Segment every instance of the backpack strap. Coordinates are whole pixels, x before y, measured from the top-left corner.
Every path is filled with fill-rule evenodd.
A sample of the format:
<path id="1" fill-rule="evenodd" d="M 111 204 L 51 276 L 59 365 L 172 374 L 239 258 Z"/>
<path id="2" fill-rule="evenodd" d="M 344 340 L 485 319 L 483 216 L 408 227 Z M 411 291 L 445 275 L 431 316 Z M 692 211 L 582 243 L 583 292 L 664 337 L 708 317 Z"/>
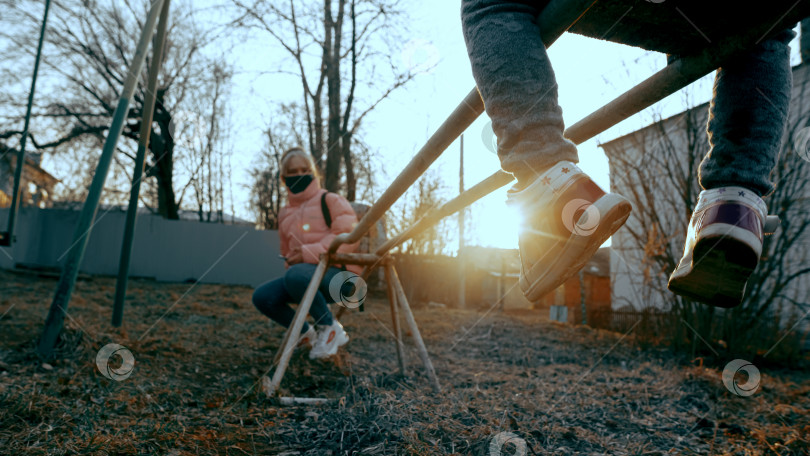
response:
<path id="1" fill-rule="evenodd" d="M 321 207 L 325 222 L 327 226 L 331 229 L 332 220 L 331 217 L 331 213 L 328 206 L 326 202 L 326 197 L 329 192 L 323 192 L 321 199 Z M 335 267 L 339 267 L 343 271 L 347 270 L 344 264 L 338 265 L 331 265 Z"/>
<path id="2" fill-rule="evenodd" d="M 326 197 L 329 192 L 323 192 L 321 199 L 321 207 L 324 219 L 326 223 L 327 227 L 331 228 L 332 220 L 330 211 L 327 203 L 326 202 Z"/>

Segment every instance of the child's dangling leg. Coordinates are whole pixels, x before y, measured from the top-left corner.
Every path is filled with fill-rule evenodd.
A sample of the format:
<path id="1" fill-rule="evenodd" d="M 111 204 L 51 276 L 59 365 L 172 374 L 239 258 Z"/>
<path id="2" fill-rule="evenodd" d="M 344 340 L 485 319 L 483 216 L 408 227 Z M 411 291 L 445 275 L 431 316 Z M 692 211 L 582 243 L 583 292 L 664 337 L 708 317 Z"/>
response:
<path id="1" fill-rule="evenodd" d="M 528 300 L 536 301 L 581 269 L 603 242 L 625 222 L 631 210 L 630 202 L 618 195 L 606 193 L 575 165 L 578 160 L 575 144 L 563 137 L 564 126 L 561 109 L 557 101 L 557 83 L 536 22 L 540 9 L 537 1 L 462 0 L 462 25 L 474 76 L 498 141 L 498 153 L 503 169 L 515 175 L 519 181 L 508 193 L 507 204 L 517 207 L 525 216 L 525 223 L 518 229 L 521 264 L 520 285 Z"/>
<path id="2" fill-rule="evenodd" d="M 747 281 L 758 263 L 761 253 L 764 232 L 772 228 L 767 225 L 767 207 L 762 198 L 774 189 L 769 177 L 777 162 L 787 121 L 792 85 L 792 71 L 790 66 L 788 42 L 796 35 L 792 30 L 785 30 L 725 65 L 717 71 L 707 127 L 710 149 L 700 166 L 700 183 L 703 188 L 689 224 L 683 258 L 669 279 L 668 287 L 673 292 L 705 303 L 722 307 L 733 307 L 741 303 Z"/>

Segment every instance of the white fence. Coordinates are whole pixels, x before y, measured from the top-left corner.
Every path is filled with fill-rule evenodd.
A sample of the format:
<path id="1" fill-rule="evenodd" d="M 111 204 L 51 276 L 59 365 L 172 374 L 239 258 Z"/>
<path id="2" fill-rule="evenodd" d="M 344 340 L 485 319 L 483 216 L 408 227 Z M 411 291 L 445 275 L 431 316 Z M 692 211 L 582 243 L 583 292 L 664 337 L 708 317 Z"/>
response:
<path id="1" fill-rule="evenodd" d="M 260 231 L 247 226 L 167 220 L 154 215 L 138 215 L 130 267 L 130 277 L 143 277 L 172 282 L 198 281 L 205 283 L 242 284 L 254 287 L 284 273 L 283 260 L 279 259 L 279 239 L 277 231 Z M 22 208 L 19 213 L 15 236 L 17 240 L 11 247 L 0 247 L 0 268 L 11 269 L 18 265 L 61 268 L 67 258 L 67 251 L 71 246 L 80 211 L 50 209 Z M 80 271 L 88 274 L 117 275 L 126 214 L 120 210 L 98 211 Z M 0 209 L 0 229 L 5 229 L 8 217 L 8 209 Z"/>

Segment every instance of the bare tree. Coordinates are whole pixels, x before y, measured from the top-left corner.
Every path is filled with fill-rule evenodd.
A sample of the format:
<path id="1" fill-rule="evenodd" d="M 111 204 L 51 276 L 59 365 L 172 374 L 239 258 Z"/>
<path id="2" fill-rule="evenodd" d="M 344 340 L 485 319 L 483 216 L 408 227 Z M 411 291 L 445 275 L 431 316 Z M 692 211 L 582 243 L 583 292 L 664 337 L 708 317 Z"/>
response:
<path id="1" fill-rule="evenodd" d="M 194 113 L 185 128 L 189 130 L 183 137 L 187 139 L 183 145 L 188 152 L 188 159 L 181 162 L 187 164 L 185 174 L 190 176 L 188 183 L 182 190 L 178 199 L 178 206 L 182 205 L 184 194 L 189 187 L 193 188 L 199 220 L 207 222 L 223 222 L 224 204 L 224 159 L 227 154 L 222 150 L 229 126 L 226 109 L 227 88 L 232 75 L 223 61 L 213 62 L 209 69 L 212 77 L 203 88 L 190 95 L 190 102 L 194 107 Z"/>
<path id="2" fill-rule="evenodd" d="M 447 190 L 443 183 L 437 170 L 431 168 L 403 196 L 391 209 L 387 227 L 390 231 L 387 236 L 392 237 L 404 231 L 446 202 L 442 195 Z M 443 220 L 415 236 L 400 247 L 402 253 L 410 255 L 440 255 L 450 241 L 452 227 L 456 219 L 451 217 Z"/>
<path id="3" fill-rule="evenodd" d="M 284 6 L 277 2 L 233 0 L 243 13 L 235 23 L 240 26 L 259 29 L 265 32 L 286 51 L 293 61 L 294 70 L 281 72 L 294 74 L 300 79 L 302 91 L 309 148 L 317 164 L 324 173 L 324 188 L 335 193 L 340 188 L 341 168 L 345 171 L 346 197 L 351 201 L 355 200 L 357 191 L 356 138 L 364 118 L 382 101 L 413 78 L 415 73 L 408 71 L 399 71 L 392 57 L 398 30 L 395 20 L 399 14 L 399 0 L 326 0 L 298 2 L 291 0 Z M 383 77 L 378 68 L 390 68 L 391 73 L 386 79 L 389 85 L 379 88 L 379 82 Z M 358 87 L 370 88 L 363 104 L 358 108 L 360 100 Z"/>
<path id="4" fill-rule="evenodd" d="M 303 112 L 299 105 L 293 103 L 288 105 L 283 104 L 276 110 L 266 131 L 267 137 L 267 147 L 261 154 L 250 170 L 252 181 L 249 188 L 251 196 L 251 206 L 256 218 L 257 226 L 263 229 L 278 229 L 278 216 L 284 192 L 280 174 L 280 159 L 284 151 L 292 147 L 304 144 L 303 135 L 301 128 L 304 124 L 302 120 Z"/>
<path id="5" fill-rule="evenodd" d="M 150 3 L 146 0 L 132 0 L 88 6 L 87 1 L 65 0 L 54 4 L 43 54 L 42 90 L 38 91 L 30 142 L 35 148 L 58 155 L 67 153 L 85 157 L 80 163 L 92 162 L 105 137 L 131 57 Z M 201 52 L 214 38 L 216 30 L 203 30 L 196 25 L 190 4 L 177 2 L 173 7 L 164 60 L 158 86 L 153 130 L 151 134 L 144 195 L 156 206 L 159 214 L 169 218 L 178 218 L 178 199 L 175 193 L 175 161 L 188 151 L 178 149 L 178 138 L 185 133 L 177 124 L 177 113 L 193 112 L 186 104 L 190 94 L 217 76 L 208 70 L 210 62 Z M 4 26 L 0 34 L 7 45 L 0 50 L 5 69 L 0 76 L 13 87 L 14 81 L 9 70 L 20 65 L 32 54 L 36 35 L 31 32 L 40 22 L 40 2 L 27 1 L 7 2 L 2 21 Z M 145 94 L 143 87 L 136 92 L 122 137 L 132 140 L 119 143 L 120 155 L 133 159 L 137 144 Z M 6 114 L 0 118 L 0 139 L 20 136 L 21 103 L 24 98 L 18 92 L 7 92 L 0 100 Z M 131 173 L 131 162 L 124 163 L 116 156 L 120 180 L 107 187 L 120 190 L 112 193 L 107 202 L 125 202 L 128 186 L 123 184 Z M 81 173 L 92 173 L 92 168 L 85 166 Z M 81 188 L 71 193 L 81 194 Z"/>

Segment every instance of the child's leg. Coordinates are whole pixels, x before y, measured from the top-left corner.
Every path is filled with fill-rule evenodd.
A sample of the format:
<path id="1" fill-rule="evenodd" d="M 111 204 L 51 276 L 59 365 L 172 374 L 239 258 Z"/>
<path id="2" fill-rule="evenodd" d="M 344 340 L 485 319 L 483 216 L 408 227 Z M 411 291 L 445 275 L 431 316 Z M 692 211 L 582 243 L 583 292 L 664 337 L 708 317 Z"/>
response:
<path id="1" fill-rule="evenodd" d="M 574 164 L 578 159 L 575 145 L 563 137 L 564 125 L 561 109 L 557 101 L 557 82 L 536 22 L 544 2 L 537 0 L 462 0 L 462 25 L 474 76 L 498 141 L 498 152 L 503 170 L 514 173 L 519 183 L 507 192 L 507 203 L 525 215 L 518 231 L 521 262 L 520 286 L 528 300 L 537 301 L 577 272 L 597 250 L 601 244 L 625 222 L 631 210 L 629 202 L 620 196 L 606 193 Z"/>
<path id="2" fill-rule="evenodd" d="M 317 266 L 313 264 L 305 263 L 299 263 L 290 267 L 284 277 L 284 284 L 288 292 L 294 301 L 300 301 L 303 297 L 311 279 Z M 322 293 L 319 290 L 315 295 L 309 312 L 318 326 L 327 326 L 332 325 L 333 321 L 332 315 L 328 308 L 326 301 Z"/>
<path id="3" fill-rule="evenodd" d="M 524 186 L 557 162 L 564 160 L 578 162 L 575 144 L 563 138 L 564 126 L 561 109 L 557 102 L 557 85 L 552 67 L 535 21 L 540 11 L 537 0 L 512 1 L 496 0 L 462 0 L 462 26 L 474 77 L 498 140 L 498 152 L 503 170 L 517 175 L 519 185 Z"/>
<path id="4" fill-rule="evenodd" d="M 761 196 L 770 193 L 774 188 L 769 176 L 777 162 L 787 120 L 792 84 L 792 71 L 790 65 L 788 44 L 796 33 L 788 29 L 761 43 L 742 56 L 724 66 L 717 71 L 707 128 L 711 149 L 700 165 L 700 184 L 705 189 L 732 186 L 748 188 Z"/>
<path id="5" fill-rule="evenodd" d="M 789 63 L 789 50 L 787 44 L 795 35 L 791 30 L 785 30 L 725 65 L 717 72 L 707 128 L 711 149 L 701 164 L 699 180 L 704 189 L 700 194 L 688 227 L 683 256 L 669 280 L 668 288 L 675 293 L 701 302 L 722 307 L 733 307 L 742 303 L 747 282 L 759 261 L 763 244 L 763 234 L 766 230 L 767 206 L 761 197 L 774 189 L 769 176 L 777 162 L 787 119 L 792 86 L 792 73 Z"/>
<path id="6" fill-rule="evenodd" d="M 286 290 L 283 277 L 269 281 L 258 287 L 254 292 L 252 298 L 253 303 L 259 311 L 276 322 L 285 327 L 289 327 L 294 317 L 295 312 L 288 304 L 293 299 Z M 302 328 L 302 335 L 310 328 L 306 321 Z"/>

